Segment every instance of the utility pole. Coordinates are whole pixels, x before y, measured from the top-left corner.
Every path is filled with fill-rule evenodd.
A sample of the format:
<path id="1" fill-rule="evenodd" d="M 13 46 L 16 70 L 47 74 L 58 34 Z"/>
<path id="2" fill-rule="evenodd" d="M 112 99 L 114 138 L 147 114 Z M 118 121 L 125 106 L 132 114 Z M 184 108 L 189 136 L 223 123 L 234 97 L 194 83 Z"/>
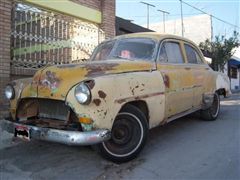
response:
<path id="1" fill-rule="evenodd" d="M 163 13 L 163 24 L 164 34 L 165 32 L 165 14 L 171 14 L 169 12 L 158 9 L 157 11 L 159 11 Z"/>
<path id="2" fill-rule="evenodd" d="M 181 9 L 181 17 L 182 31 L 182 37 L 184 37 L 184 30 L 183 17 L 183 13 L 182 4 L 182 0 L 178 0 L 180 1 Z"/>
<path id="3" fill-rule="evenodd" d="M 149 30 L 149 6 L 154 7 L 156 7 L 152 4 L 151 4 L 144 2 L 141 1 L 140 3 L 145 4 L 147 7 L 147 27 Z"/>
<path id="4" fill-rule="evenodd" d="M 212 15 L 210 15 L 211 27 L 211 42 L 213 42 L 213 20 Z"/>

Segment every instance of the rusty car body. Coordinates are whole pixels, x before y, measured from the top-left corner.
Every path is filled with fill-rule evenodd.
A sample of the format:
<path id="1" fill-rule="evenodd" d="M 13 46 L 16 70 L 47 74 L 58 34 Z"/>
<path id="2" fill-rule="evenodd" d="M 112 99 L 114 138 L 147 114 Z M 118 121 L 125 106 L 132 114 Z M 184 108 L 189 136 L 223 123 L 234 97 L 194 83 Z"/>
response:
<path id="1" fill-rule="evenodd" d="M 190 40 L 176 36 L 153 33 L 138 33 L 134 34 L 123 35 L 101 43 L 94 52 L 89 62 L 51 66 L 43 68 L 36 73 L 33 78 L 15 80 L 6 87 L 6 95 L 10 100 L 10 116 L 1 122 L 4 129 L 20 137 L 28 139 L 39 139 L 73 145 L 92 145 L 96 144 L 96 148 L 103 156 L 116 162 L 123 162 L 128 161 L 136 157 L 144 146 L 149 129 L 164 124 L 193 112 L 200 111 L 204 119 L 213 120 L 217 118 L 219 111 L 219 95 L 227 96 L 230 92 L 229 81 L 225 75 L 213 71 L 208 65 L 198 47 Z"/>

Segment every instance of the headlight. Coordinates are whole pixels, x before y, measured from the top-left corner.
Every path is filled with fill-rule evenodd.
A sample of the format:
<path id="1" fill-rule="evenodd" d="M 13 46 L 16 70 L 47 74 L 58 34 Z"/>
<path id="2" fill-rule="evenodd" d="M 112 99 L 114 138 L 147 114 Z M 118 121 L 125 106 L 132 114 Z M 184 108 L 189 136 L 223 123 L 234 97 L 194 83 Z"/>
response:
<path id="1" fill-rule="evenodd" d="M 9 100 L 14 98 L 15 94 L 15 93 L 14 89 L 12 85 L 7 85 L 5 89 L 5 95 L 8 100 L 9 98 Z"/>
<path id="2" fill-rule="evenodd" d="M 91 98 L 91 93 L 88 86 L 84 83 L 83 82 L 78 85 L 77 86 L 75 89 L 75 96 L 77 100 L 80 104 L 88 104 L 90 102 Z"/>

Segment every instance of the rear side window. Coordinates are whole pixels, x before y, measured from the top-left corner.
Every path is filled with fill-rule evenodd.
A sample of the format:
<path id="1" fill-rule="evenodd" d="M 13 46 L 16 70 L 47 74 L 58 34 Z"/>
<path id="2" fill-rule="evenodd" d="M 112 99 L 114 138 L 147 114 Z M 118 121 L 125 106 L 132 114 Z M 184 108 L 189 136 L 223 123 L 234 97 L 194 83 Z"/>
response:
<path id="1" fill-rule="evenodd" d="M 180 47 L 179 43 L 175 42 L 164 42 L 161 47 L 159 55 L 159 61 L 161 62 L 178 63 L 182 63 L 184 62 Z"/>
<path id="2" fill-rule="evenodd" d="M 186 44 L 184 45 L 187 57 L 188 63 L 197 64 L 201 64 L 202 62 L 200 57 L 194 48 Z"/>

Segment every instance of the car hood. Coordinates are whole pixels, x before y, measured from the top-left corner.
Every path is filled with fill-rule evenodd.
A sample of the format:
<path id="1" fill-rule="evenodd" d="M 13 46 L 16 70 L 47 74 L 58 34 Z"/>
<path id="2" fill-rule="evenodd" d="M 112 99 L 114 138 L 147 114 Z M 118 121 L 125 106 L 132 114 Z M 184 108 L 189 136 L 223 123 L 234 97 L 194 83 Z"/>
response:
<path id="1" fill-rule="evenodd" d="M 125 73 L 130 72 L 147 71 L 152 70 L 153 64 L 149 62 L 140 61 L 120 60 L 108 60 L 104 61 L 89 62 L 78 64 L 73 64 L 53 66 L 48 67 L 36 73 L 31 84 L 30 91 L 36 91 L 37 97 L 44 98 L 49 98 L 53 99 L 64 100 L 69 90 L 75 85 L 80 82 L 84 80 L 106 75 L 113 74 Z"/>

